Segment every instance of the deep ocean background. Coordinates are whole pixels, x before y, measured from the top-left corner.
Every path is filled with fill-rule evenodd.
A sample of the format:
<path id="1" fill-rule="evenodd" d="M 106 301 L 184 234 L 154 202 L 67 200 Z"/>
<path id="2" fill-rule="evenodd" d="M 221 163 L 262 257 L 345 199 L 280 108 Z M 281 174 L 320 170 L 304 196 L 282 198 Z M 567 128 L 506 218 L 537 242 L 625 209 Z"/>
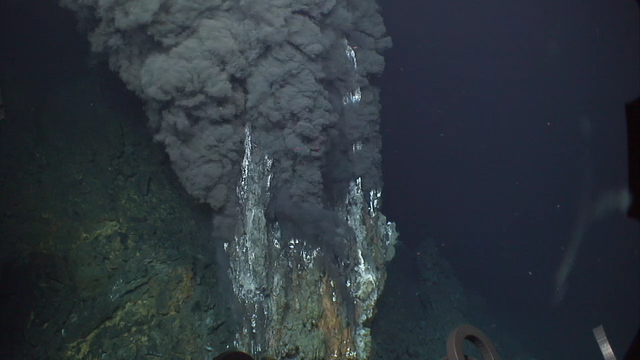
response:
<path id="1" fill-rule="evenodd" d="M 430 238 L 440 245 L 439 250 L 465 288 L 482 294 L 498 326 L 526 335 L 529 349 L 545 359 L 600 358 L 591 330 L 602 323 L 617 354 L 624 352 L 637 328 L 639 316 L 639 225 L 617 213 L 589 226 L 569 280 L 569 288 L 562 303 L 555 307 L 550 304 L 553 279 L 574 223 L 583 179 L 586 152 L 594 169 L 594 192 L 627 186 L 627 152 L 624 104 L 640 95 L 638 7 L 634 2 L 584 1 L 494 1 L 473 2 L 453 0 L 444 2 L 382 2 L 386 26 L 395 46 L 386 55 L 387 66 L 381 81 L 384 141 L 385 213 L 399 225 L 400 239 L 414 257 L 417 245 Z M 580 125 L 585 119 L 591 123 L 591 136 L 588 142 L 581 137 Z"/>

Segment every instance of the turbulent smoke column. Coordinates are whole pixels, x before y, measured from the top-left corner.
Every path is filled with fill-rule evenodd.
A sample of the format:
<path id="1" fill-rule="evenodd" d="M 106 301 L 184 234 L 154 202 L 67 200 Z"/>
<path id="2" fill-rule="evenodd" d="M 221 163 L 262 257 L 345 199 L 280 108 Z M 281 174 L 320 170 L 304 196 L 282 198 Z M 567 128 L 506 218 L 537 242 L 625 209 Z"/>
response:
<path id="1" fill-rule="evenodd" d="M 108 55 L 110 66 L 145 103 L 156 140 L 164 144 L 183 186 L 199 201 L 208 203 L 214 211 L 214 241 L 220 243 L 226 252 L 241 325 L 236 345 L 252 352 L 277 357 L 325 358 L 331 356 L 346 358 L 366 358 L 370 350 L 369 330 L 363 324 L 373 316 L 373 307 L 385 280 L 384 264 L 393 256 L 396 228 L 379 213 L 381 181 L 378 90 L 369 84 L 368 78 L 381 75 L 385 63 L 380 53 L 391 46 L 374 0 L 210 0 L 61 0 L 62 5 L 74 11 L 88 34 L 94 51 Z"/>

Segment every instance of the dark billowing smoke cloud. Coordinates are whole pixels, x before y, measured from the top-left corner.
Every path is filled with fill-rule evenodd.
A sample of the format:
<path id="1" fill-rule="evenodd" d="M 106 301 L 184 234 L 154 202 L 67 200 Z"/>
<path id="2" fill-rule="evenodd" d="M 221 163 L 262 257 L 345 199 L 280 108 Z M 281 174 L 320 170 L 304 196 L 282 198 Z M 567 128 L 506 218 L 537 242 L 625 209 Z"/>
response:
<path id="1" fill-rule="evenodd" d="M 379 106 L 377 89 L 368 85 L 367 76 L 381 74 L 385 63 L 379 53 L 392 45 L 373 0 L 62 0 L 61 4 L 76 13 L 84 30 L 88 32 L 93 51 L 107 55 L 111 67 L 134 92 L 146 102 L 148 115 L 156 140 L 162 142 L 183 185 L 199 201 L 208 203 L 223 219 L 216 225 L 224 227 L 224 214 L 234 218 L 235 193 L 243 154 L 244 126 L 250 122 L 257 150 L 273 157 L 274 189 L 286 188 L 290 204 L 298 210 L 310 212 L 310 217 L 290 220 L 305 222 L 322 214 L 330 223 L 334 217 L 327 210 L 338 195 L 344 193 L 348 181 L 361 175 L 365 188 L 380 187 L 380 138 L 378 132 Z M 359 87 L 362 100 L 357 104 L 344 103 L 343 97 Z M 347 43 L 356 49 L 357 68 L 346 54 Z M 286 207 L 279 207 L 281 216 L 294 216 Z M 301 226 L 311 232 L 322 230 Z"/>
<path id="2" fill-rule="evenodd" d="M 323 249 L 333 259 L 344 264 L 351 262 L 349 247 L 345 245 L 350 241 L 355 243 L 355 233 L 346 221 L 334 211 L 324 209 L 314 204 L 293 201 L 286 190 L 281 190 L 270 202 L 268 210 L 268 216 L 279 223 L 282 231 L 282 238 L 286 240 L 295 238 L 308 240 L 313 244 Z"/>

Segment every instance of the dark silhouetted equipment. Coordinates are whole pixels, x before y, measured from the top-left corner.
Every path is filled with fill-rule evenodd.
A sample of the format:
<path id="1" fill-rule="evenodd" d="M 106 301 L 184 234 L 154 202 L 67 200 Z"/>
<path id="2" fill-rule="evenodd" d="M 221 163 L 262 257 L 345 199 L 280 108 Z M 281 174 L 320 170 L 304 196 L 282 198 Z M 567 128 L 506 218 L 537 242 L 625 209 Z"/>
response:
<path id="1" fill-rule="evenodd" d="M 625 109 L 627 124 L 629 157 L 629 189 L 632 196 L 632 202 L 627 213 L 629 217 L 640 221 L 640 96 L 633 101 L 626 104 Z M 625 355 L 624 360 L 636 360 L 640 359 L 640 326 L 635 337 Z M 640 7 L 640 0 L 637 1 Z M 630 286 L 637 286 L 636 283 Z"/>
<path id="2" fill-rule="evenodd" d="M 471 325 L 466 324 L 458 327 L 451 332 L 447 340 L 447 355 L 441 359 L 444 360 L 475 360 L 474 358 L 468 357 L 463 353 L 463 345 L 465 340 L 469 341 L 479 349 L 482 355 L 484 360 L 501 360 L 491 340 L 479 329 Z"/>
<path id="3" fill-rule="evenodd" d="M 640 221 L 640 97 L 626 104 L 625 107 L 627 128 L 628 140 L 629 179 L 629 190 L 632 196 L 632 202 L 628 211 L 628 216 Z"/>
<path id="4" fill-rule="evenodd" d="M 214 358 L 214 360 L 254 360 L 254 358 L 247 354 L 243 352 L 237 351 L 230 351 L 221 354 Z"/>

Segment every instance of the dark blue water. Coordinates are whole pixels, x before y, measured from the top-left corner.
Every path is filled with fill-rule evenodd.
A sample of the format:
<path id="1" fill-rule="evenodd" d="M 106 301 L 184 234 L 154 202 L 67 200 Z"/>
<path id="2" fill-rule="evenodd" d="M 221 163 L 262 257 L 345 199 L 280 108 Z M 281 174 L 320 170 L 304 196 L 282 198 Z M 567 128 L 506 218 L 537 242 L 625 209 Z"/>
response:
<path id="1" fill-rule="evenodd" d="M 453 2 L 383 2 L 386 25 L 395 45 L 386 55 L 387 66 L 380 84 L 382 91 L 384 140 L 385 210 L 399 225 L 402 240 L 412 254 L 428 237 L 441 244 L 440 251 L 466 289 L 480 292 L 496 322 L 508 323 L 510 332 L 522 339 L 526 348 L 544 359 L 595 358 L 600 356 L 591 329 L 602 323 L 620 357 L 637 329 L 639 317 L 639 226 L 618 211 L 586 225 L 562 302 L 555 307 L 550 303 L 555 275 L 576 225 L 580 204 L 595 207 L 599 196 L 608 190 L 627 186 L 627 152 L 624 104 L 639 96 L 638 6 L 631 2 L 614 4 L 600 1 L 538 2 Z M 584 196 L 585 167 L 590 167 L 591 186 Z M 590 123 L 590 136 L 582 135 L 581 123 Z"/>

